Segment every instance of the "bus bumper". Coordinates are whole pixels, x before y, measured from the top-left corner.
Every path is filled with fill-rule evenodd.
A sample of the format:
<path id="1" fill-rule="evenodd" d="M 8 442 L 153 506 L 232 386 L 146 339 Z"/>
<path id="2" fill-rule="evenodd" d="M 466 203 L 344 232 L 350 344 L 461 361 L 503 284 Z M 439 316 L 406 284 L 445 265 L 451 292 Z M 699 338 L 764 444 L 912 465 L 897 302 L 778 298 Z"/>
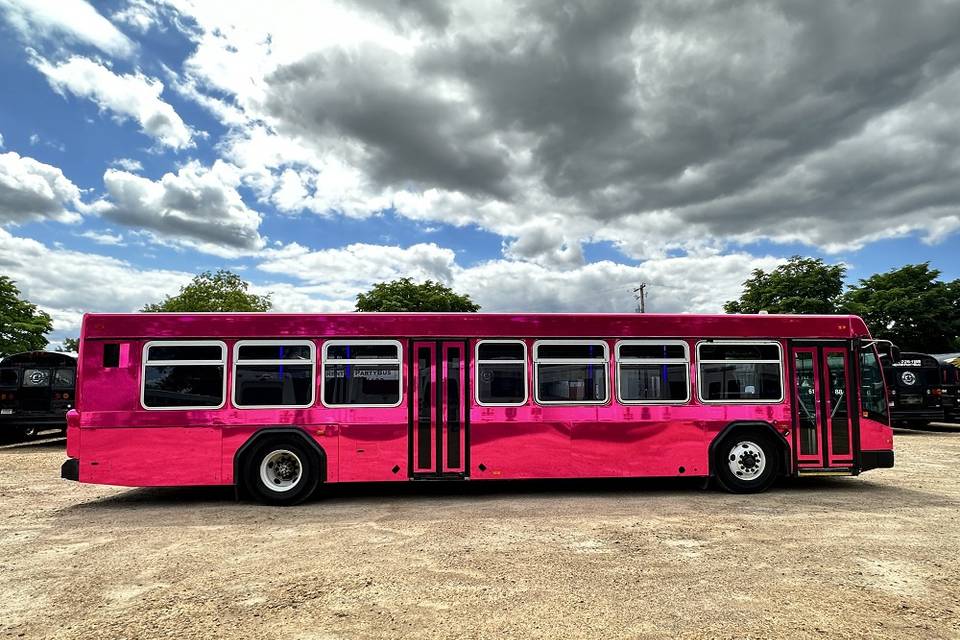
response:
<path id="1" fill-rule="evenodd" d="M 860 472 L 878 468 L 890 468 L 894 467 L 894 450 L 885 450 L 883 451 L 862 451 L 860 455 Z"/>
<path id="2" fill-rule="evenodd" d="M 61 465 L 61 478 L 73 481 L 79 481 L 79 460 L 74 458 L 69 458 Z"/>

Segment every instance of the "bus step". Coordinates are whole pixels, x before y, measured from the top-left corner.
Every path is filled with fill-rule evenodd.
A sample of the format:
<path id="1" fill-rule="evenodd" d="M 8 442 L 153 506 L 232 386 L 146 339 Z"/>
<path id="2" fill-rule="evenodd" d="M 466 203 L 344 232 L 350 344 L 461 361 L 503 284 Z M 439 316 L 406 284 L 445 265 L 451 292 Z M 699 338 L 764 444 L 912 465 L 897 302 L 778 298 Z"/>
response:
<path id="1" fill-rule="evenodd" d="M 853 475 L 853 472 L 851 468 L 800 468 L 797 473 L 801 476 L 840 476 Z"/>

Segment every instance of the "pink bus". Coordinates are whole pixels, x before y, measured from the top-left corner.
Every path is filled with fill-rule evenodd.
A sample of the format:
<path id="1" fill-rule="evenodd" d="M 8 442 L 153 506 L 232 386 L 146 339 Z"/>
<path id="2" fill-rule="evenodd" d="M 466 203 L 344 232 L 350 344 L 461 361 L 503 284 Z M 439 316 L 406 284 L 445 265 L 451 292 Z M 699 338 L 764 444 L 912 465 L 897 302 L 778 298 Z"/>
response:
<path id="1" fill-rule="evenodd" d="M 730 492 L 757 492 L 768 488 L 779 476 L 854 475 L 873 468 L 893 466 L 892 434 L 879 352 L 861 318 L 848 316 L 592 314 L 349 314 L 87 314 L 81 332 L 76 409 L 68 417 L 67 459 L 61 476 L 81 482 L 128 486 L 235 485 L 242 494 L 270 504 L 294 504 L 307 498 L 321 483 L 385 481 L 694 476 L 713 479 Z"/>

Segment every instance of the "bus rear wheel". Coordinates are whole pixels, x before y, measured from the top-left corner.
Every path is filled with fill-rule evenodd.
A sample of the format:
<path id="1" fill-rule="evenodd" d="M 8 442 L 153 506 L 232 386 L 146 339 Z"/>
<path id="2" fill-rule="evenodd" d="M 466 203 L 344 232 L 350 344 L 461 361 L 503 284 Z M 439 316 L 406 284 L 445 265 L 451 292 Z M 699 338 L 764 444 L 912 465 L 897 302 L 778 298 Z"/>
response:
<path id="1" fill-rule="evenodd" d="M 259 502 L 270 505 L 287 506 L 298 504 L 310 497 L 319 484 L 320 472 L 320 462 L 317 455 L 304 444 L 293 438 L 267 438 L 255 446 L 244 459 L 243 470 L 243 481 L 250 496 Z"/>
<path id="2" fill-rule="evenodd" d="M 779 453 L 773 441 L 766 435 L 752 431 L 731 434 L 721 442 L 716 451 L 715 468 L 715 477 L 721 487 L 730 493 L 756 493 L 764 491 L 770 487 L 776 479 L 779 469 Z"/>

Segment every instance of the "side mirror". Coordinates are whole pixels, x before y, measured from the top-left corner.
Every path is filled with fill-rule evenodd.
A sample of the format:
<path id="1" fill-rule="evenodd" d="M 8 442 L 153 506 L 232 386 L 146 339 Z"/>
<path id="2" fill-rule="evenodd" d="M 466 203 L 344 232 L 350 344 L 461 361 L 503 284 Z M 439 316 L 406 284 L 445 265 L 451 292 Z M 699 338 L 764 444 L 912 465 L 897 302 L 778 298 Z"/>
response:
<path id="1" fill-rule="evenodd" d="M 888 359 L 891 363 L 899 361 L 901 356 L 901 349 L 888 340 L 874 340 L 871 344 L 875 344 L 882 359 Z M 868 347 L 871 343 L 867 343 Z"/>

